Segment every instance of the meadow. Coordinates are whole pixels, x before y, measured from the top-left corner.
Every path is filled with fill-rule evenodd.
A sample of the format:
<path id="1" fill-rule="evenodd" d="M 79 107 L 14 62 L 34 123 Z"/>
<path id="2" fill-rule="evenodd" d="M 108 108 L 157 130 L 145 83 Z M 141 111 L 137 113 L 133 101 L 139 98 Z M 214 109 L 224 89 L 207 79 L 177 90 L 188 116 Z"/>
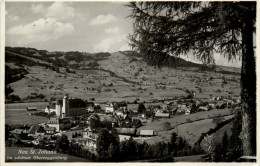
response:
<path id="1" fill-rule="evenodd" d="M 29 112 L 25 109 L 6 109 L 5 112 L 5 124 L 11 125 L 20 124 L 28 124 L 28 125 L 41 123 L 46 122 L 50 119 L 46 117 L 41 117 L 33 115 L 27 115 L 32 112 Z"/>
<path id="2" fill-rule="evenodd" d="M 145 140 L 145 142 L 149 143 L 150 144 L 154 144 L 161 141 L 168 142 L 170 141 L 171 135 L 174 132 L 186 139 L 189 144 L 192 145 L 198 140 L 202 133 L 204 133 L 215 127 L 216 125 L 217 124 L 213 123 L 212 118 L 219 116 L 223 116 L 225 119 L 229 119 L 233 117 L 232 112 L 230 109 L 226 109 L 222 110 L 213 110 L 205 112 L 200 112 L 192 114 L 186 115 L 179 115 L 169 119 L 161 119 L 148 122 L 143 126 L 139 128 L 138 129 L 139 132 L 141 129 L 154 130 L 157 134 L 157 135 Z M 143 142 L 144 140 L 140 139 L 136 140 L 139 142 Z M 166 125 L 166 123 L 171 125 L 170 126 Z"/>

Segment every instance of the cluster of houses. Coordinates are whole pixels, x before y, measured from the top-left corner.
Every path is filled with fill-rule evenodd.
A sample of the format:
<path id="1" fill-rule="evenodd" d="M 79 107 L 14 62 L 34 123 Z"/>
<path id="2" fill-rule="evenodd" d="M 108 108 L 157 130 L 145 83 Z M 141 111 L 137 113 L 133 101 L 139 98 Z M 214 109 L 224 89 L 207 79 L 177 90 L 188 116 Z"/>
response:
<path id="1" fill-rule="evenodd" d="M 157 133 L 153 130 L 147 130 L 139 129 L 135 126 L 125 127 L 119 124 L 123 123 L 129 123 L 135 119 L 141 120 L 141 123 L 145 123 L 148 118 L 145 113 L 149 112 L 153 114 L 153 118 L 169 118 L 177 114 L 189 114 L 200 111 L 208 111 L 214 108 L 220 109 L 234 105 L 239 104 L 241 99 L 237 98 L 232 98 L 214 97 L 211 101 L 203 102 L 197 99 L 188 99 L 176 100 L 164 102 L 165 104 L 148 106 L 145 111 L 139 114 L 135 109 L 134 114 L 129 114 L 130 110 L 126 102 L 115 102 L 105 105 L 105 108 L 102 113 L 95 113 L 102 108 L 98 104 L 88 103 L 80 99 L 74 99 L 64 96 L 63 99 L 51 102 L 50 105 L 45 108 L 45 112 L 49 114 L 55 112 L 56 116 L 54 117 L 50 117 L 48 121 L 37 125 L 33 125 L 28 129 L 16 129 L 10 132 L 12 134 L 18 136 L 24 133 L 33 138 L 32 143 L 36 145 L 42 144 L 47 145 L 56 143 L 53 137 L 70 133 L 68 137 L 70 141 L 74 140 L 78 144 L 91 152 L 96 153 L 98 133 L 98 131 L 92 128 L 90 124 L 91 119 L 95 118 L 99 118 L 103 116 L 109 119 L 109 121 L 119 136 L 120 141 L 128 140 L 132 137 L 134 139 L 140 139 L 140 137 L 148 137 L 155 136 Z M 83 123 L 82 127 L 72 125 L 77 119 L 77 117 L 86 117 L 79 121 Z M 76 132 L 82 133 L 76 137 L 71 137 L 71 133 Z M 31 107 L 33 108 L 28 108 L 28 111 L 33 111 L 38 108 Z"/>

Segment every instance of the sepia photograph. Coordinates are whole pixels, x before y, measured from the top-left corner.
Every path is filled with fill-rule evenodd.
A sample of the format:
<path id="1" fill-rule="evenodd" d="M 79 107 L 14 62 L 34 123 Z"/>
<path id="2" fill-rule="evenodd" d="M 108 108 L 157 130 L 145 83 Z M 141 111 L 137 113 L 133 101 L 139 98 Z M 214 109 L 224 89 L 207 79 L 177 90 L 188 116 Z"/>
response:
<path id="1" fill-rule="evenodd" d="M 2 48 L 4 85 L 4 105 L 1 118 L 4 141 L 1 153 L 4 157 L 4 163 L 41 163 L 45 162 L 82 163 L 113 163 L 117 162 L 132 163 L 215 163 L 219 162 L 230 163 L 257 163 L 257 142 L 256 85 L 256 27 L 257 1 L 74 1 L 8 1 L 2 2 L 2 22 L 4 28 Z"/>

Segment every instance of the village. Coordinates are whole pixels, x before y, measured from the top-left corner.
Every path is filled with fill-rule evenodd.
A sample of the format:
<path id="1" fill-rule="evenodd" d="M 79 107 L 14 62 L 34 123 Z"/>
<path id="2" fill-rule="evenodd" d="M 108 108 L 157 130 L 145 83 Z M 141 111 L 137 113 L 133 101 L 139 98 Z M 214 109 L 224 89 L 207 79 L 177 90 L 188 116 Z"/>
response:
<path id="1" fill-rule="evenodd" d="M 44 111 L 37 112 L 37 107 L 27 107 L 28 116 L 45 116 L 49 117 L 49 120 L 45 122 L 28 126 L 28 125 L 11 130 L 8 142 L 10 143 L 20 141 L 25 144 L 50 150 L 55 150 L 55 144 L 57 139 L 63 135 L 67 136 L 69 141 L 77 144 L 83 148 L 94 154 L 97 154 L 97 141 L 99 134 L 99 129 L 104 128 L 111 132 L 113 129 L 118 135 L 120 143 L 121 142 L 129 140 L 131 138 L 138 142 L 144 142 L 158 135 L 157 131 L 153 130 L 152 128 L 148 129 L 139 128 L 149 123 L 152 123 L 164 119 L 168 120 L 174 117 L 182 116 L 186 116 L 200 112 L 207 112 L 216 110 L 229 109 L 235 110 L 236 106 L 240 105 L 240 98 L 235 98 L 229 97 L 225 98 L 220 96 L 204 101 L 192 98 L 185 98 L 174 100 L 161 101 L 159 104 L 140 102 L 137 109 L 128 108 L 131 103 L 123 102 L 113 102 L 105 104 L 103 109 L 99 103 L 85 101 L 80 99 L 71 98 L 68 96 L 64 96 L 63 98 L 50 102 Z M 186 123 L 192 123 L 189 118 Z M 165 130 L 171 129 L 166 126 Z"/>

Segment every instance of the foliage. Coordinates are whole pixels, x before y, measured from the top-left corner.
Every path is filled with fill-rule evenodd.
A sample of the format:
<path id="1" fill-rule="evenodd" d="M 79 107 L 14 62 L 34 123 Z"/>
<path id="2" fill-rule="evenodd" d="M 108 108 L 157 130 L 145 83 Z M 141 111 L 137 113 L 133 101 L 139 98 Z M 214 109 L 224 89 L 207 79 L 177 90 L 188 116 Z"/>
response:
<path id="1" fill-rule="evenodd" d="M 65 57 L 66 60 L 71 61 L 75 61 L 79 63 L 80 62 L 84 60 L 84 55 L 81 53 L 77 51 L 73 52 L 66 52 L 64 57 Z"/>
<path id="2" fill-rule="evenodd" d="M 58 152 L 65 153 L 69 150 L 69 142 L 68 138 L 65 134 L 61 134 L 63 135 L 57 139 L 56 144 L 56 149 Z"/>
<path id="3" fill-rule="evenodd" d="M 224 121 L 225 120 L 224 117 L 220 116 L 216 117 L 215 116 L 212 120 L 212 122 L 218 124 Z"/>
<path id="4" fill-rule="evenodd" d="M 118 156 L 114 155 L 117 153 L 117 149 L 115 148 L 119 148 L 119 138 L 114 132 L 110 133 L 107 129 L 101 129 L 99 132 L 97 140 L 97 152 L 101 161 L 105 161 L 109 160 L 109 156 L 116 157 Z"/>
<path id="5" fill-rule="evenodd" d="M 143 103 L 139 103 L 137 111 L 140 115 L 141 114 L 146 111 L 145 105 Z"/>
<path id="6" fill-rule="evenodd" d="M 18 102 L 22 99 L 17 95 L 16 95 L 10 94 L 12 95 L 8 95 L 6 99 L 9 100 L 10 103 L 17 102 Z"/>
<path id="7" fill-rule="evenodd" d="M 83 148 L 79 145 L 72 141 L 69 146 L 68 154 L 71 155 L 75 156 L 80 157 L 86 158 L 91 160 L 94 161 L 96 160 L 96 158 L 95 154 L 94 154 L 87 150 Z"/>
<path id="8" fill-rule="evenodd" d="M 206 135 L 205 138 L 205 143 L 206 151 L 209 157 L 209 161 L 214 161 L 214 147 L 215 149 L 214 144 L 214 139 L 215 139 L 213 134 L 211 135 Z"/>
<path id="9" fill-rule="evenodd" d="M 241 87 L 241 98 L 243 118 L 242 132 L 243 144 L 243 149 L 244 155 L 256 155 L 256 80 L 255 59 L 253 41 L 253 34 L 255 30 L 256 20 L 256 2 L 196 2 L 140 2 L 131 2 L 127 5 L 131 10 L 130 17 L 134 19 L 134 33 L 129 37 L 131 41 L 130 45 L 139 53 L 156 63 L 159 67 L 166 60 L 169 55 L 177 56 L 186 54 L 190 52 L 205 64 L 215 63 L 213 56 L 215 52 L 219 53 L 225 56 L 229 61 L 235 59 L 242 58 Z"/>

